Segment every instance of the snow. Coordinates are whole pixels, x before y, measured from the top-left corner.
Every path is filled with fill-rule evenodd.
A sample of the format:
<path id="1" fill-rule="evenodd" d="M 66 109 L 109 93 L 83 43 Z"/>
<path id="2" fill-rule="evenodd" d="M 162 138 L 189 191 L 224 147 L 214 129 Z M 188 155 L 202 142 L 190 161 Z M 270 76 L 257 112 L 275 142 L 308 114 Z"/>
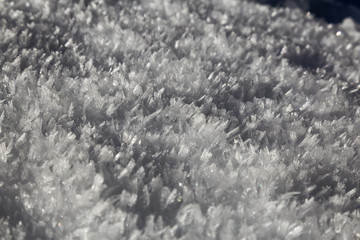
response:
<path id="1" fill-rule="evenodd" d="M 360 237 L 359 213 L 360 201 L 359 177 L 360 121 L 359 93 L 360 35 L 358 23 L 349 17 L 338 23 L 329 23 L 297 7 L 263 5 L 254 1 L 237 0 L 187 1 L 113 1 L 109 0 L 75 1 L 66 0 L 58 1 L 0 1 L 0 239 L 291 239 L 355 239 Z"/>

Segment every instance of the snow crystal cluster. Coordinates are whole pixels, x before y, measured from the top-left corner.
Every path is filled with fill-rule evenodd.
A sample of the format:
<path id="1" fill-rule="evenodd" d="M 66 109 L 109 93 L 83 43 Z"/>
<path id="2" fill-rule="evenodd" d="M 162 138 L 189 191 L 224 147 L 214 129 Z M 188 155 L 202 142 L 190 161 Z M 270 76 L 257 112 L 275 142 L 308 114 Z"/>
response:
<path id="1" fill-rule="evenodd" d="M 329 24 L 298 8 L 274 7 L 244 0 L 126 0 L 122 1 L 106 0 L 1 0 L 0 5 L 0 239 L 279 239 L 360 239 L 360 109 L 359 105 L 360 47 L 359 26 L 349 17 L 339 24 Z"/>

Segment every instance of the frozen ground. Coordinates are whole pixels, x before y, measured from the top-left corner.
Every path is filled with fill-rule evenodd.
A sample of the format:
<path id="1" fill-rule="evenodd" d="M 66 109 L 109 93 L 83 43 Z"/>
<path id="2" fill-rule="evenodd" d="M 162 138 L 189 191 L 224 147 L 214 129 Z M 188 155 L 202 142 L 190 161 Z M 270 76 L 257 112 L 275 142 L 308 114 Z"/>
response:
<path id="1" fill-rule="evenodd" d="M 119 1 L 105 0 L 13 1 L 1 0 L 0 8 L 0 239 L 271 239 L 360 239 L 360 136 L 359 77 L 360 71 L 360 28 L 351 19 L 332 25 L 298 9 L 273 7 L 239 0 L 185 1 L 155 0 Z"/>

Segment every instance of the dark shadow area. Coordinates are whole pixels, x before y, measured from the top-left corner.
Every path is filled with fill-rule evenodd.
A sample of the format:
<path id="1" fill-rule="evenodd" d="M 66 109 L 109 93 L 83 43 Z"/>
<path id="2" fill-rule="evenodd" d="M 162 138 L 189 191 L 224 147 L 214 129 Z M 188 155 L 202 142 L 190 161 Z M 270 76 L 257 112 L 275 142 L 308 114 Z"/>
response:
<path id="1" fill-rule="evenodd" d="M 297 173 L 294 173 L 293 178 L 293 187 L 290 191 L 301 192 L 297 196 L 297 200 L 304 203 L 306 199 L 314 198 L 315 201 L 326 204 L 331 204 L 329 201 L 331 197 L 337 195 L 341 197 L 349 196 L 342 206 L 334 206 L 338 211 L 343 213 L 348 211 L 351 212 L 360 209 L 360 203 L 356 200 L 360 195 L 360 183 L 355 173 L 345 169 L 338 169 L 333 165 L 323 166 L 320 165 L 313 168 L 308 172 L 306 180 L 298 178 Z M 351 190 L 352 194 L 348 194 Z"/>
<path id="2" fill-rule="evenodd" d="M 0 188 L 0 219 L 4 218 L 9 220 L 9 224 L 12 226 L 16 226 L 19 222 L 19 221 L 23 221 L 23 210 L 20 202 L 19 201 L 19 195 L 17 191 L 13 189 L 5 187 L 1 187 L 3 188 Z"/>
<path id="3" fill-rule="evenodd" d="M 343 91 L 345 92 L 347 99 L 351 105 L 359 106 L 360 104 L 360 88 L 354 83 L 348 83 L 346 87 L 344 87 Z M 356 108 L 353 110 L 356 111 Z"/>
<path id="4" fill-rule="evenodd" d="M 15 231 L 16 227 L 20 224 L 22 224 L 26 233 L 25 238 L 26 240 L 31 239 L 45 239 L 46 236 L 45 231 L 45 226 L 41 226 L 34 221 L 26 212 L 24 208 L 23 203 L 21 202 L 18 190 L 11 187 L 5 187 L 3 186 L 0 190 L 0 220 L 4 219 L 8 220 L 10 227 L 10 231 L 13 236 L 15 236 L 13 231 Z"/>
<path id="5" fill-rule="evenodd" d="M 211 3 L 211 1 L 197 0 L 187 0 L 187 5 L 188 3 L 190 13 L 195 12 L 202 20 L 206 20 L 206 19 L 210 14 L 213 9 L 213 7 Z"/>
<path id="6" fill-rule="evenodd" d="M 324 57 L 318 51 L 314 50 L 316 48 L 311 48 L 299 47 L 300 51 L 298 52 L 294 49 L 290 49 L 288 54 L 284 57 L 288 58 L 290 64 L 302 67 L 310 71 L 314 71 L 318 68 L 322 68 L 326 65 L 326 61 Z"/>

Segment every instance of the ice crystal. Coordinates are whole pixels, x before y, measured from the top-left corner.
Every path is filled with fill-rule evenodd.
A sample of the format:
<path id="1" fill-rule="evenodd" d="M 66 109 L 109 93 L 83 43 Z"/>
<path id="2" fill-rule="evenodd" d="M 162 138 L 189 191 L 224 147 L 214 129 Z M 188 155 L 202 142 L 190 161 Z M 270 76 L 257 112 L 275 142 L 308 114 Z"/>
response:
<path id="1" fill-rule="evenodd" d="M 360 36 L 356 19 L 346 18 L 340 23 L 327 23 L 308 11 L 312 3 L 300 7 L 295 1 L 279 1 L 271 6 L 259 4 L 266 1 L 192 1 L 115 1 L 107 0 L 42 2 L 37 0 L 21 1 L 0 1 L 0 239 L 7 239 L 297 239 L 354 239 L 360 236 L 359 214 L 360 202 L 358 150 L 360 146 L 359 68 Z"/>

